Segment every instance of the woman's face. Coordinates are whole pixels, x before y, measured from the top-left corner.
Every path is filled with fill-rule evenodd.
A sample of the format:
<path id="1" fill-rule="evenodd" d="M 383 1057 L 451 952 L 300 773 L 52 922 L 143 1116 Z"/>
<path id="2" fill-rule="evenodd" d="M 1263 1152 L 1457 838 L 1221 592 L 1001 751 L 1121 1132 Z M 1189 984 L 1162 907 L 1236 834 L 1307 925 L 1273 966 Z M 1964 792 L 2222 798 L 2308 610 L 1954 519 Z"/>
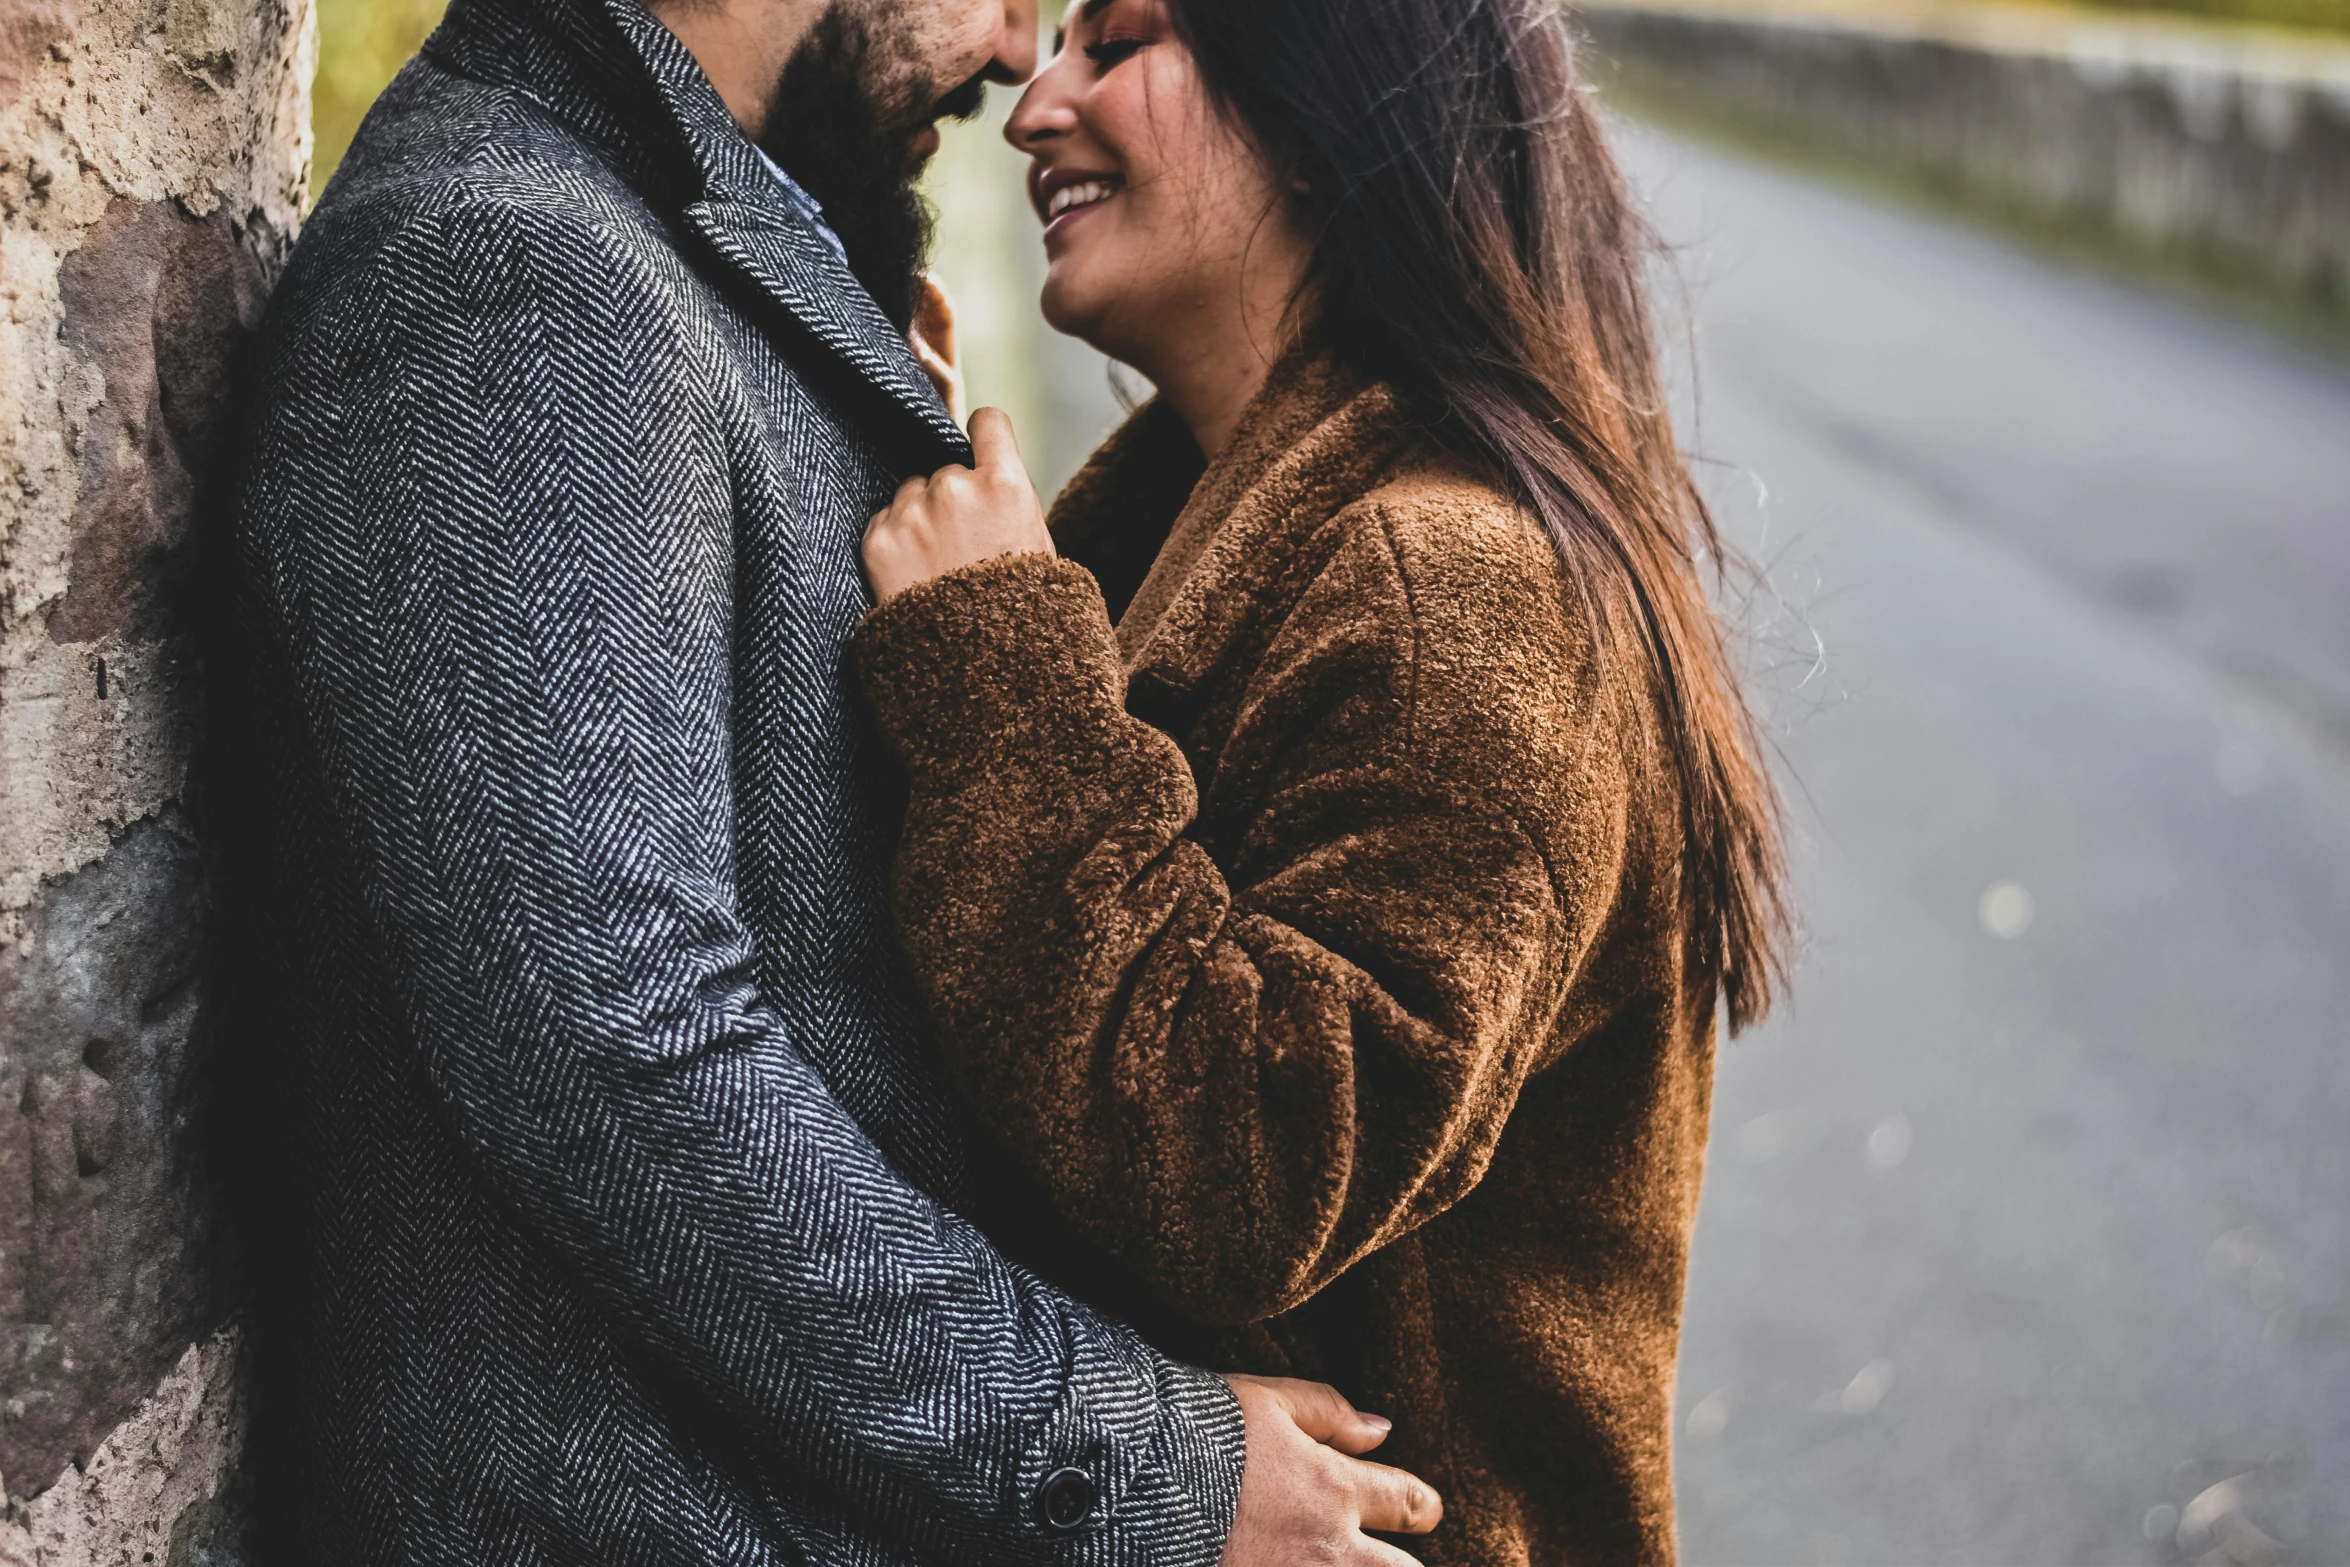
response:
<path id="1" fill-rule="evenodd" d="M 1238 132 L 1211 105 L 1192 57 L 1175 32 L 1164 0 L 1077 0 L 1054 56 L 1024 94 L 1007 127 L 1007 140 L 1032 157 L 1028 189 L 1045 229 L 1049 270 L 1041 305 L 1051 325 L 1149 373 L 1213 315 L 1239 310 L 1257 330 L 1263 314 L 1279 315 L 1303 274 L 1307 250 L 1274 179 Z"/>

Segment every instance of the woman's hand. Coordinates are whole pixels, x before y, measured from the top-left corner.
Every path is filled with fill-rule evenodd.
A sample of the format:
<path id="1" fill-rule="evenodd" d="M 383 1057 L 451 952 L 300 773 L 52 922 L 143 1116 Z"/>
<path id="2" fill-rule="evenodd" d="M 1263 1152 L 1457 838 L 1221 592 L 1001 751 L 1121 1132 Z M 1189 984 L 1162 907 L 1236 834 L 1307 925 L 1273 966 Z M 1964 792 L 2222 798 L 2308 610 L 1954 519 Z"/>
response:
<path id="1" fill-rule="evenodd" d="M 1056 554 L 1036 494 L 1022 463 L 1009 417 L 999 409 L 981 409 L 971 421 L 971 436 L 977 467 L 945 467 L 927 479 L 909 479 L 900 489 L 889 508 L 873 517 L 864 540 L 864 563 L 878 601 L 885 602 L 914 585 L 981 561 L 1012 553 Z"/>
<path id="2" fill-rule="evenodd" d="M 919 291 L 908 342 L 919 364 L 958 423 L 965 420 L 965 386 L 960 366 L 955 312 L 950 298 L 936 277 L 925 272 L 919 280 Z"/>

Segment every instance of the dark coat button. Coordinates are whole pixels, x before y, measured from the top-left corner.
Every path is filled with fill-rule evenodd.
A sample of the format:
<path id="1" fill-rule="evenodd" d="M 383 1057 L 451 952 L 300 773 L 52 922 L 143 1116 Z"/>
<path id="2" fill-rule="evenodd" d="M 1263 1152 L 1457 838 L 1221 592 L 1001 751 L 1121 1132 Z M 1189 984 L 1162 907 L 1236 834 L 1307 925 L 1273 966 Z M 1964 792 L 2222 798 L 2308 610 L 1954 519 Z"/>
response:
<path id="1" fill-rule="evenodd" d="M 1036 1497 L 1039 1520 L 1048 1529 L 1058 1532 L 1069 1532 L 1080 1528 L 1092 1517 L 1099 1498 L 1098 1486 L 1092 1476 L 1082 1469 L 1072 1467 L 1059 1470 L 1046 1477 Z"/>

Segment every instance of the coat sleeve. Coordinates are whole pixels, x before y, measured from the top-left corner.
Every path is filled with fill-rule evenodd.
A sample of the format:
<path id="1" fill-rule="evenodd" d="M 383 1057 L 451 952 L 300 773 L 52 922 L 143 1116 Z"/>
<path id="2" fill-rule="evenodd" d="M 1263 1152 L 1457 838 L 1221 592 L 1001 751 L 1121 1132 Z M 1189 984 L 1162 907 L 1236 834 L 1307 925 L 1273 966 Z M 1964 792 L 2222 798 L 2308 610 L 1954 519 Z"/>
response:
<path id="1" fill-rule="evenodd" d="M 1494 633 L 1514 622 L 1560 627 L 1556 598 L 1479 607 L 1473 570 L 1449 607 L 1417 602 L 1384 529 L 1357 525 L 1262 653 L 1215 768 L 1216 841 L 1201 839 L 1193 767 L 1173 738 L 1126 713 L 1121 663 L 1097 589 L 1082 569 L 1046 556 L 1006 557 L 921 585 L 873 613 L 858 636 L 863 683 L 908 767 L 912 796 L 894 872 L 893 905 L 938 1031 L 984 1117 L 1079 1228 L 1196 1320 L 1232 1326 L 1291 1310 L 1358 1260 L 1461 1199 L 1479 1182 L 1526 1076 L 1548 1045 L 1567 985 L 1612 892 L 1576 907 L 1520 818 L 1565 764 L 1560 649 Z M 1602 768 L 1579 809 L 1584 884 L 1607 890 L 1623 855 L 1621 800 Z"/>
<path id="2" fill-rule="evenodd" d="M 1236 1502 L 1242 1443 L 1237 1409 L 1220 1380 L 1179 1366 L 1005 1262 L 977 1232 L 901 1178 L 836 1102 L 794 1040 L 795 1019 L 760 989 L 735 884 L 731 795 L 733 516 L 714 420 L 671 326 L 630 305 L 659 295 L 590 221 L 450 198 L 409 217 L 278 348 L 279 391 L 257 416 L 238 542 L 272 656 L 288 673 L 318 787 L 327 792 L 402 1010 L 396 1024 L 486 1184 L 693 1406 L 718 1412 L 786 1489 L 821 1497 L 824 1515 L 922 1560 L 1215 1563 Z M 1102 1498 L 1078 1536 L 1053 1535 L 1035 1505 L 1046 1477 L 1071 1466 L 1091 1474 Z"/>

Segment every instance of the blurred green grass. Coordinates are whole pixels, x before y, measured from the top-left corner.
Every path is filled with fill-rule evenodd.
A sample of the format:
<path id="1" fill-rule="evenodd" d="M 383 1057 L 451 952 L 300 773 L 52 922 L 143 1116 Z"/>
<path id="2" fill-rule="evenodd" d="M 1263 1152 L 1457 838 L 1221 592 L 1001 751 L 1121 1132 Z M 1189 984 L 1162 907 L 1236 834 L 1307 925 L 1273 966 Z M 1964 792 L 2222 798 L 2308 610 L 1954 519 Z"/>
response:
<path id="1" fill-rule="evenodd" d="M 320 64 L 314 91 L 313 121 L 317 142 L 313 193 L 324 188 L 377 96 L 420 46 L 440 19 L 447 0 L 319 0 Z"/>
<path id="2" fill-rule="evenodd" d="M 2224 23 L 2243 23 L 2331 32 L 2350 32 L 2350 0 L 2076 0 L 2080 4 L 2106 11 L 2158 12 Z"/>

